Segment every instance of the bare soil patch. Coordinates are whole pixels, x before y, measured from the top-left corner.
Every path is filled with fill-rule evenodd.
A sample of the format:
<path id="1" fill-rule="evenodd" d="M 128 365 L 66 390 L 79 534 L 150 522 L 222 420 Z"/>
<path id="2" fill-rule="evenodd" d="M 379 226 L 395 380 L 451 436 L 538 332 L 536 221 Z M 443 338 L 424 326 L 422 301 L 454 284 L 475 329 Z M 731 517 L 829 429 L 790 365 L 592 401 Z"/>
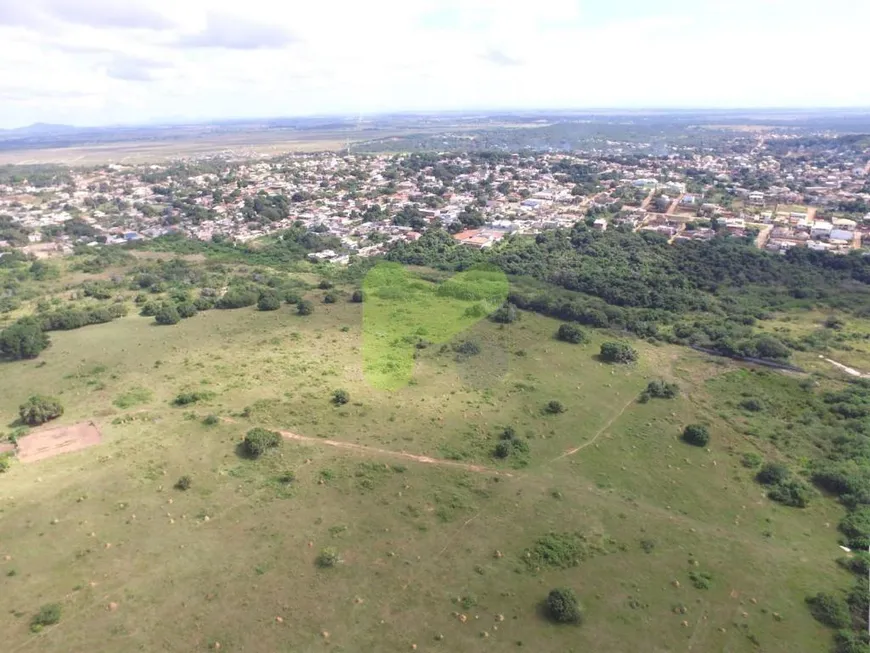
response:
<path id="1" fill-rule="evenodd" d="M 18 460 L 28 463 L 87 448 L 101 442 L 101 433 L 93 422 L 85 422 L 74 425 L 50 428 L 34 432 L 17 440 Z"/>

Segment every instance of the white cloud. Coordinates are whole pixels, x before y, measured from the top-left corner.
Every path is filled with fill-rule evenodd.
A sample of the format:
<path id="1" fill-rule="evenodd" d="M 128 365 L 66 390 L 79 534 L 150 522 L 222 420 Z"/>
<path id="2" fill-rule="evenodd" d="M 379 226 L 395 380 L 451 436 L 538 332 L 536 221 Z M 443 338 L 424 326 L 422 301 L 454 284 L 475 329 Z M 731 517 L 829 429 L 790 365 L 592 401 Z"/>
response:
<path id="1" fill-rule="evenodd" d="M 849 0 L 827 0 L 825 18 L 819 18 L 809 0 L 783 3 L 736 0 L 726 8 L 711 0 L 673 0 L 652 4 L 626 0 L 604 5 L 587 0 L 537 0 L 533 3 L 498 0 L 373 0 L 366 3 L 332 0 L 304 3 L 277 3 L 270 0 L 34 0 L 27 2 L 0 1 L 0 128 L 39 121 L 90 124 L 145 121 L 174 116 L 205 118 L 461 108 L 651 106 L 870 105 L 870 90 L 861 80 L 863 26 L 870 23 L 870 5 Z"/>

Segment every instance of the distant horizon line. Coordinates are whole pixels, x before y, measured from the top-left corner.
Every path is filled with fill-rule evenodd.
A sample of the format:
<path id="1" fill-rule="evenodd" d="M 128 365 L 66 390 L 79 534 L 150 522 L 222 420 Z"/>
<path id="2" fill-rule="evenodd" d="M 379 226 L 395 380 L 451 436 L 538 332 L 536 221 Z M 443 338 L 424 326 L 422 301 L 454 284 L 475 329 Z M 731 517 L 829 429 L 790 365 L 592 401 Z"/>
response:
<path id="1" fill-rule="evenodd" d="M 830 113 L 845 112 L 851 114 L 870 113 L 870 106 L 770 106 L 721 107 L 701 107 L 649 106 L 642 107 L 610 106 L 579 108 L 537 108 L 439 109 L 389 110 L 373 112 L 331 112 L 261 116 L 248 116 L 197 118 L 170 117 L 139 121 L 93 124 L 81 124 L 40 121 L 15 127 L 0 127 L 0 132 L 24 131 L 36 128 L 76 129 L 141 128 L 167 126 L 202 126 L 224 124 L 326 119 L 351 120 L 408 116 L 449 116 L 466 115 L 473 118 L 496 115 L 555 115 L 684 114 L 688 113 L 737 114 L 752 112 L 773 113 L 777 112 L 792 113 Z"/>

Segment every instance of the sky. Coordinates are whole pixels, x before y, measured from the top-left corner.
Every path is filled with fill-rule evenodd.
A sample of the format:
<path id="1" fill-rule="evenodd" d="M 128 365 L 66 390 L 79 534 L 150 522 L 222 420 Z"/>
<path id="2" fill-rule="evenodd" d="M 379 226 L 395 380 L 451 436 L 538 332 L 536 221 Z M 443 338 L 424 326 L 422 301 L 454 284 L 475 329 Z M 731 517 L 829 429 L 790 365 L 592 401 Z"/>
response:
<path id="1" fill-rule="evenodd" d="M 867 82 L 866 26 L 870 24 L 870 2 L 859 0 L 450 0 L 0 0 L 0 129 L 42 122 L 84 125 L 128 124 L 328 114 L 353 115 L 401 111 L 521 109 L 764 107 L 870 107 L 870 86 Z"/>

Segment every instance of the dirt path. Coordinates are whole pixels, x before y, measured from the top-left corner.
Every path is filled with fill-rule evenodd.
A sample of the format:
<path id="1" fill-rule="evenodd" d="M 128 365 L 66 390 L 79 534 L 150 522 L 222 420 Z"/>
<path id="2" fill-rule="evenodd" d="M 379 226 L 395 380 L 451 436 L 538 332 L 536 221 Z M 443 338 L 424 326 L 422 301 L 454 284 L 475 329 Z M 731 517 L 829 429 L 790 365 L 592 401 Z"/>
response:
<path id="1" fill-rule="evenodd" d="M 550 461 L 555 462 L 569 456 L 573 455 L 596 442 L 598 438 L 608 430 L 612 425 L 627 409 L 631 405 L 636 401 L 633 398 L 627 402 L 618 413 L 611 417 L 605 425 L 587 442 L 564 453 Z"/>
<path id="2" fill-rule="evenodd" d="M 360 452 L 398 457 L 420 463 L 451 467 L 477 473 L 489 473 L 511 477 L 510 473 L 478 465 L 468 464 L 450 460 L 433 458 L 428 456 L 413 454 L 378 448 L 347 442 L 300 435 L 292 432 L 279 430 L 282 436 L 287 439 L 324 445 L 342 449 L 346 449 Z"/>

